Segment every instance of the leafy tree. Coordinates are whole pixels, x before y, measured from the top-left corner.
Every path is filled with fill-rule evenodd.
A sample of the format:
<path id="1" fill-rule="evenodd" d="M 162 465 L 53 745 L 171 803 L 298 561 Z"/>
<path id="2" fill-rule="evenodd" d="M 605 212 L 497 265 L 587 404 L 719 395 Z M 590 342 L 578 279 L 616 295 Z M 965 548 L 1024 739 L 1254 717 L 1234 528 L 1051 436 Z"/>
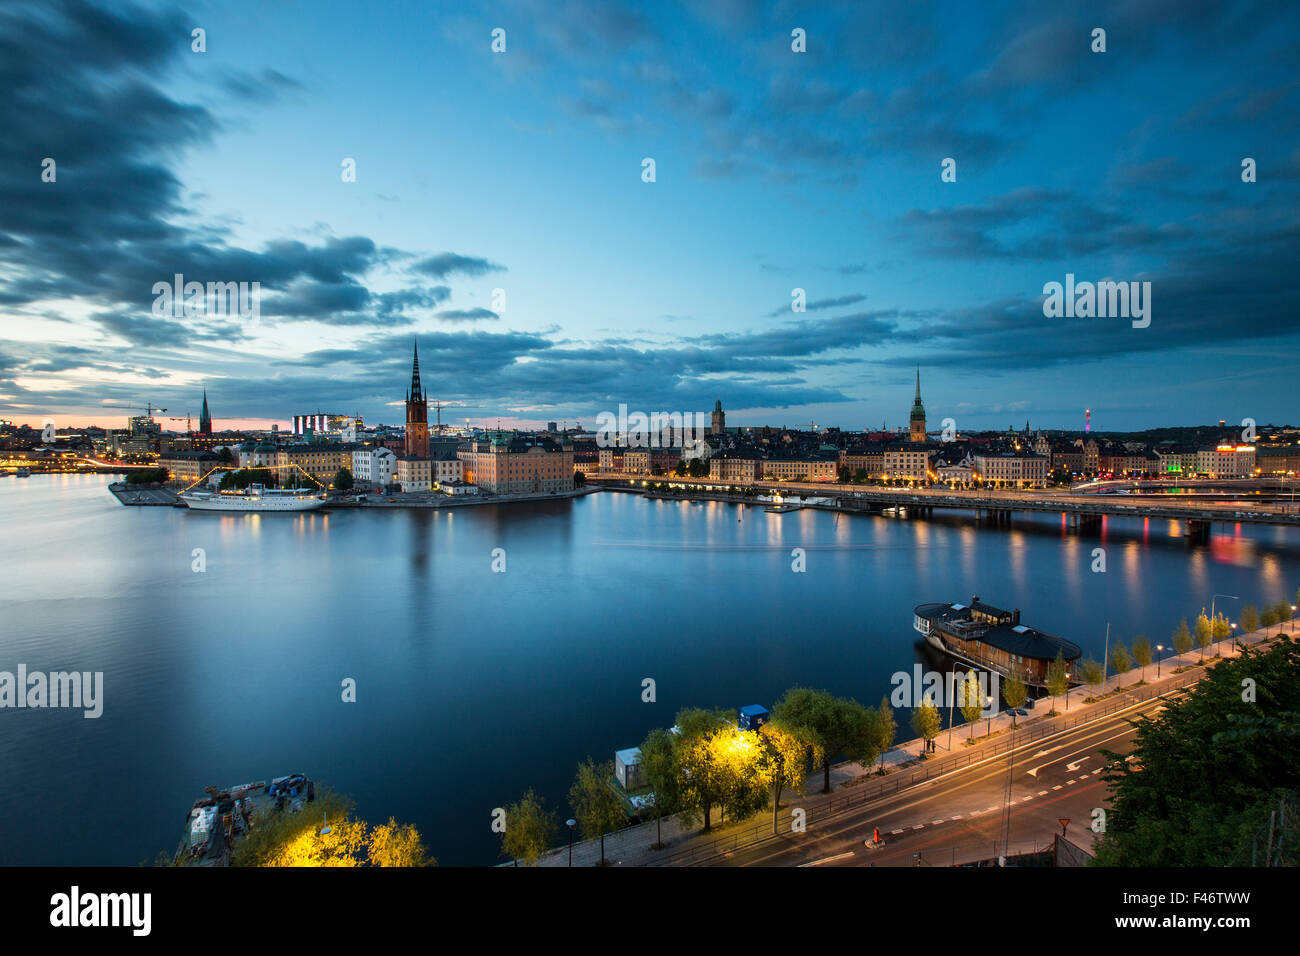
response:
<path id="1" fill-rule="evenodd" d="M 1153 660 L 1153 649 L 1151 643 L 1144 635 L 1140 634 L 1133 640 L 1132 654 L 1135 661 L 1140 668 L 1140 682 L 1145 684 L 1145 667 L 1150 665 Z"/>
<path id="2" fill-rule="evenodd" d="M 547 811 L 544 807 L 544 801 L 531 788 L 515 803 L 505 807 L 505 828 L 501 834 L 503 855 L 514 861 L 516 866 L 521 859 L 528 865 L 535 865 L 551 847 L 558 826 L 554 811 Z"/>
<path id="3" fill-rule="evenodd" d="M 674 474 L 680 477 L 685 477 L 688 473 L 688 463 L 683 459 L 678 461 L 674 469 Z"/>
<path id="4" fill-rule="evenodd" d="M 375 827 L 370 836 L 368 846 L 368 857 L 371 865 L 385 867 L 418 867 L 436 865 L 436 861 L 428 854 L 415 827 L 409 824 L 399 825 L 391 816 L 387 823 Z"/>
<path id="5" fill-rule="evenodd" d="M 774 835 L 778 832 L 779 803 L 783 792 L 788 789 L 803 796 L 805 790 L 810 759 L 816 764 L 821 758 L 819 738 L 809 728 L 772 718 L 760 728 L 760 739 L 763 745 L 763 774 L 771 788 L 773 817 L 772 824 Z"/>
<path id="6" fill-rule="evenodd" d="M 942 718 L 934 704 L 929 698 L 925 698 L 919 707 L 913 710 L 911 718 L 911 726 L 914 732 L 924 740 L 925 744 L 924 748 L 927 752 L 933 749 L 933 741 L 938 735 L 942 726 Z"/>
<path id="7" fill-rule="evenodd" d="M 1205 650 L 1211 642 L 1212 638 L 1212 626 L 1203 608 L 1195 623 L 1195 633 L 1197 644 L 1201 650 L 1201 660 L 1204 661 L 1205 654 Z"/>
<path id="8" fill-rule="evenodd" d="M 830 793 L 830 764 L 836 756 L 841 755 L 868 767 L 876 758 L 875 712 L 852 700 L 839 699 L 825 691 L 795 687 L 788 690 L 784 696 L 773 708 L 773 715 L 792 725 L 801 725 L 810 729 L 817 737 L 821 746 L 824 777 L 823 793 Z"/>
<path id="9" fill-rule="evenodd" d="M 647 784 L 652 788 L 654 795 L 652 810 L 657 826 L 657 839 L 654 849 L 662 849 L 662 821 L 665 816 L 670 816 L 679 811 L 681 804 L 681 771 L 677 751 L 677 736 L 662 728 L 651 730 L 641 745 L 641 772 Z"/>
<path id="10" fill-rule="evenodd" d="M 1002 695 L 1008 707 L 1013 709 L 1022 708 L 1028 698 L 1028 692 L 1026 684 L 1018 675 L 1012 674 L 1002 682 Z M 1016 725 L 1016 714 L 1012 712 L 1013 729 Z"/>
<path id="11" fill-rule="evenodd" d="M 1275 605 L 1276 622 L 1279 627 L 1279 633 L 1280 635 L 1285 624 L 1290 621 L 1293 615 L 1290 605 L 1285 602 L 1280 602 Z"/>
<path id="12" fill-rule="evenodd" d="M 958 696 L 958 708 L 963 718 L 968 723 L 969 739 L 973 741 L 973 732 L 975 723 L 981 715 L 985 706 L 980 694 L 980 690 L 975 669 L 970 669 L 962 680 Z"/>
<path id="13" fill-rule="evenodd" d="M 334 476 L 332 483 L 336 490 L 345 491 L 349 490 L 354 486 L 353 477 L 349 469 L 343 467 L 338 470 Z"/>
<path id="14" fill-rule="evenodd" d="M 696 458 L 689 462 L 688 470 L 690 477 L 701 478 L 708 477 L 709 473 L 709 464 L 703 458 Z"/>
<path id="15" fill-rule="evenodd" d="M 1081 671 L 1084 683 L 1092 689 L 1095 697 L 1104 681 L 1104 669 L 1101 663 L 1089 657 L 1081 663 Z"/>
<path id="16" fill-rule="evenodd" d="M 1175 654 L 1180 656 L 1188 652 L 1193 646 L 1193 640 L 1189 631 L 1186 619 L 1185 618 L 1180 621 L 1179 627 L 1173 632 L 1171 642 Z"/>
<path id="17" fill-rule="evenodd" d="M 229 447 L 225 446 L 222 446 L 217 453 L 219 460 L 225 463 L 234 463 L 234 456 Z"/>
<path id="18" fill-rule="evenodd" d="M 897 724 L 892 707 L 887 696 L 882 698 L 880 705 L 877 709 L 875 726 L 876 736 L 876 746 L 879 751 L 879 771 L 883 773 L 883 762 L 885 754 L 893 744 L 897 729 Z"/>
<path id="19" fill-rule="evenodd" d="M 1132 762 L 1111 753 L 1106 778 L 1114 794 L 1106 832 L 1097 843 L 1095 865 L 1203 867 L 1232 865 L 1244 847 L 1248 862 L 1251 839 L 1268 827 L 1270 811 L 1277 809 L 1279 796 L 1300 786 L 1300 645 L 1288 637 L 1269 645 L 1243 648 L 1240 656 L 1218 662 L 1183 697 L 1169 700 L 1155 715 L 1137 718 Z M 1243 683 L 1249 678 L 1258 690 L 1258 699 L 1243 700 Z"/>
<path id="20" fill-rule="evenodd" d="M 651 467 L 651 472 L 650 472 L 652 476 L 662 476 L 664 472 L 663 468 L 659 465 L 655 465 Z"/>
<path id="21" fill-rule="evenodd" d="M 575 470 L 573 478 L 574 482 L 574 487 L 577 488 L 584 487 L 586 483 L 586 476 L 584 472 Z"/>
<path id="22" fill-rule="evenodd" d="M 1222 614 L 1217 614 L 1211 623 L 1212 631 L 1212 639 L 1217 642 L 1227 638 L 1231 632 L 1231 626 L 1226 616 Z"/>
<path id="23" fill-rule="evenodd" d="M 612 760 L 597 764 L 589 756 L 579 767 L 569 793 L 569 800 L 583 838 L 589 840 L 599 837 L 601 844 L 601 866 L 606 864 L 604 848 L 606 834 L 622 827 L 627 822 L 621 801 L 614 792 L 610 782 L 614 775 Z"/>
<path id="24" fill-rule="evenodd" d="M 723 711 L 690 708 L 679 711 L 674 720 L 678 731 L 677 751 L 680 770 L 681 817 L 688 826 L 698 819 L 702 819 L 704 832 L 711 830 L 711 811 L 722 799 L 721 786 L 714 772 L 712 746 L 713 738 L 730 726 L 729 715 Z"/>
<path id="25" fill-rule="evenodd" d="M 1121 641 L 1117 641 L 1111 647 L 1109 657 L 1110 666 L 1115 672 L 1117 676 L 1117 689 L 1121 688 L 1120 678 L 1132 668 L 1132 659 L 1130 654 Z"/>
<path id="26" fill-rule="evenodd" d="M 860 483 L 864 483 L 868 481 L 868 472 L 863 468 L 857 468 L 853 475 L 853 481 Z"/>
<path id="27" fill-rule="evenodd" d="M 1276 613 L 1273 606 L 1266 606 L 1263 610 L 1260 616 L 1260 623 L 1265 632 L 1265 636 L 1267 636 L 1267 631 L 1276 621 Z"/>
<path id="28" fill-rule="evenodd" d="M 1055 713 L 1055 701 L 1056 697 L 1067 694 L 1069 687 L 1068 669 L 1063 657 L 1063 652 L 1058 649 L 1058 655 L 1047 667 L 1045 678 L 1046 687 L 1053 699 L 1052 712 Z M 1068 695 L 1065 703 L 1068 710 Z"/>
<path id="29" fill-rule="evenodd" d="M 1259 629 L 1260 625 L 1260 618 L 1259 611 L 1253 603 L 1245 605 L 1242 609 L 1240 622 L 1243 634 L 1249 634 Z"/>

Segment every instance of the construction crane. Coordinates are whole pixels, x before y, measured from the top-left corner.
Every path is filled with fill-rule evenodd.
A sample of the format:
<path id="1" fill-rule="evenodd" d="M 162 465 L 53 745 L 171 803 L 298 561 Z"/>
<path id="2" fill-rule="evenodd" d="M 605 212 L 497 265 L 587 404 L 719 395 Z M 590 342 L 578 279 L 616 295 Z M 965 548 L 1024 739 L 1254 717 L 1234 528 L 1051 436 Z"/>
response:
<path id="1" fill-rule="evenodd" d="M 438 436 L 441 437 L 443 433 L 443 426 L 441 422 L 441 412 L 444 407 L 449 408 L 481 408 L 481 405 L 468 405 L 458 402 L 444 402 L 437 400 L 430 400 L 429 404 L 435 408 L 436 412 L 436 428 Z"/>
<path id="2" fill-rule="evenodd" d="M 795 427 L 805 427 L 811 431 L 819 431 L 819 426 L 814 422 L 807 423 L 795 423 Z"/>
<path id="3" fill-rule="evenodd" d="M 193 434 L 191 425 L 192 417 L 189 412 L 183 417 L 173 417 L 169 416 L 168 421 L 178 421 L 182 420 L 186 421 L 186 431 L 187 435 Z"/>
<path id="4" fill-rule="evenodd" d="M 105 404 L 98 407 L 103 408 L 109 408 L 135 410 L 146 409 L 146 415 L 150 417 L 156 412 L 165 413 L 168 409 L 156 406 L 146 402 L 146 406 L 116 405 Z"/>

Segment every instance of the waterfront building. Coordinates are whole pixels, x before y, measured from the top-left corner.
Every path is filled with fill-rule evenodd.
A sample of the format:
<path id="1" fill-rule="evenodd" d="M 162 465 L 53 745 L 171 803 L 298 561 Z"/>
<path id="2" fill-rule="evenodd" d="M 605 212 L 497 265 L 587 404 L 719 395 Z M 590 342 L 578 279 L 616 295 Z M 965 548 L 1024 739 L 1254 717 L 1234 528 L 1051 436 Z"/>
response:
<path id="1" fill-rule="evenodd" d="M 973 456 L 973 465 L 976 477 L 996 486 L 1031 487 L 1046 487 L 1048 475 L 1048 459 L 1033 452 L 1004 451 L 1000 452 L 983 452 Z"/>
<path id="2" fill-rule="evenodd" d="M 885 477 L 885 447 L 881 443 L 861 446 L 848 447 L 840 455 L 840 466 L 848 469 L 850 477 L 855 477 L 862 471 L 867 479 L 877 479 Z"/>
<path id="3" fill-rule="evenodd" d="M 257 442 L 250 440 L 239 445 L 235 455 L 239 468 L 268 468 L 277 465 L 278 447 L 271 442 Z"/>
<path id="4" fill-rule="evenodd" d="M 393 483 L 396 473 L 397 454 L 391 449 L 383 446 L 365 446 L 352 450 L 352 471 L 354 479 L 359 482 L 366 482 L 375 487 L 383 488 Z"/>
<path id="5" fill-rule="evenodd" d="M 772 457 L 762 461 L 763 467 L 762 475 L 764 479 L 798 481 L 830 481 L 836 477 L 837 460 L 822 458 L 790 458 Z"/>
<path id="6" fill-rule="evenodd" d="M 448 484 L 463 481 L 464 473 L 464 467 L 455 450 L 442 450 L 437 454 L 431 457 L 431 481 L 440 488 Z"/>
<path id="7" fill-rule="evenodd" d="M 1255 471 L 1255 446 L 1250 444 L 1231 444 L 1225 443 L 1214 447 L 1198 449 L 1197 458 L 1197 472 L 1212 478 L 1231 478 L 1252 476 Z"/>
<path id="8" fill-rule="evenodd" d="M 413 364 L 411 384 L 406 397 L 405 455 L 409 457 L 429 457 L 428 407 L 427 394 L 422 388 L 420 378 L 418 360 L 418 341 L 414 347 Z"/>
<path id="9" fill-rule="evenodd" d="M 213 452 L 205 450 L 169 451 L 158 458 L 158 465 L 169 470 L 171 483 L 188 485 L 194 483 L 221 464 L 221 458 Z"/>
<path id="10" fill-rule="evenodd" d="M 312 443 L 284 447 L 277 450 L 276 460 L 281 486 L 294 487 L 298 482 L 307 483 L 303 471 L 325 487 L 329 487 L 338 471 L 343 468 L 352 469 L 352 456 L 355 446 L 341 444 Z"/>
<path id="11" fill-rule="evenodd" d="M 624 473 L 624 459 L 625 449 L 621 447 L 598 448 L 598 460 L 599 472 L 604 474 L 617 473 Z"/>
<path id="12" fill-rule="evenodd" d="M 624 472 L 628 474 L 651 475 L 657 473 L 666 475 L 671 473 L 677 466 L 682 457 L 682 449 L 670 447 L 643 447 L 625 448 L 623 458 Z"/>
<path id="13" fill-rule="evenodd" d="M 890 478 L 923 481 L 929 476 L 928 464 L 930 449 L 922 442 L 905 442 L 885 447 L 883 454 L 883 468 L 885 476 Z M 920 424 L 924 435 L 924 419 Z"/>
<path id="14" fill-rule="evenodd" d="M 397 459 L 396 466 L 395 480 L 403 493 L 426 492 L 432 490 L 433 481 L 432 476 L 432 460 L 427 457 L 413 456 L 407 456 Z"/>
<path id="15" fill-rule="evenodd" d="M 1257 445 L 1255 457 L 1256 472 L 1264 476 L 1283 476 L 1300 474 L 1300 445 Z"/>
<path id="16" fill-rule="evenodd" d="M 1004 676 L 1016 675 L 1031 686 L 1041 688 L 1046 684 L 1047 669 L 1060 653 L 1072 681 L 1076 663 L 1082 656 L 1082 649 L 1074 643 L 1021 624 L 1019 609 L 1009 611 L 986 604 L 976 595 L 969 604 L 922 604 L 914 609 L 914 628 L 930 643 L 963 662 L 993 670 Z"/>
<path id="17" fill-rule="evenodd" d="M 725 453 L 712 456 L 709 461 L 710 469 L 709 478 L 721 481 L 755 481 L 762 475 L 763 459 L 750 455 Z"/>
<path id="18" fill-rule="evenodd" d="M 517 433 L 493 432 L 462 444 L 457 454 L 463 468 L 463 480 L 478 486 L 483 491 L 496 494 L 540 493 L 570 491 L 574 486 L 574 467 L 572 443 L 565 437 L 558 442 L 548 437 Z"/>

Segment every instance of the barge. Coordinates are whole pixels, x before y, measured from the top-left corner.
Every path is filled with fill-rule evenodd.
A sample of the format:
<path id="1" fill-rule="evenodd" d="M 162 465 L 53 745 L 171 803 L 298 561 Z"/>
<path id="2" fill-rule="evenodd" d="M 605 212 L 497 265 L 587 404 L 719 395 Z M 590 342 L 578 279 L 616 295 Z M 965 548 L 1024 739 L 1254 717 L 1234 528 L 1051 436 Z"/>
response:
<path id="1" fill-rule="evenodd" d="M 1003 677 L 1016 676 L 1032 689 L 1045 690 L 1048 668 L 1059 654 L 1065 662 L 1067 678 L 1072 686 L 1078 683 L 1077 667 L 1083 651 L 1077 644 L 1020 623 L 1020 609 L 1007 610 L 983 603 L 977 594 L 969 604 L 945 603 L 922 604 L 915 607 L 913 627 L 930 645 L 963 663 L 998 673 Z"/>
<path id="2" fill-rule="evenodd" d="M 304 773 L 296 773 L 265 781 L 247 783 L 219 790 L 215 787 L 206 788 L 208 795 L 195 801 L 188 815 L 182 837 L 174 858 L 178 865 L 221 867 L 229 866 L 235 842 L 256 826 L 259 818 L 275 810 L 299 811 L 315 798 L 315 784 Z"/>

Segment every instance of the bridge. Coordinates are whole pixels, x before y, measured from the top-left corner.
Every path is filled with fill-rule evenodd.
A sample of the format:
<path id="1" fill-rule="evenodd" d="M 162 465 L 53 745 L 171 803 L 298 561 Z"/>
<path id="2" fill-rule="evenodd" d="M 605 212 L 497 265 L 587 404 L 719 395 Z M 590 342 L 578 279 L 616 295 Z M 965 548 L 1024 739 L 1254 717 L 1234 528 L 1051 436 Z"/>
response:
<path id="1" fill-rule="evenodd" d="M 1175 495 L 1146 497 L 1082 494 L 1068 490 L 1038 489 L 1018 490 L 866 487 L 828 482 L 803 482 L 764 480 L 741 482 L 671 476 L 617 475 L 587 475 L 588 482 L 612 489 L 641 490 L 649 484 L 662 482 L 684 494 L 709 493 L 732 496 L 751 492 L 783 496 L 811 495 L 834 498 L 838 509 L 849 511 L 878 512 L 888 508 L 904 508 L 909 515 L 926 516 L 936 509 L 974 511 L 977 518 L 997 524 L 1008 523 L 1013 512 L 1040 512 L 1066 515 L 1071 528 L 1084 528 L 1101 523 L 1102 517 L 1161 518 L 1184 521 L 1188 537 L 1206 537 L 1212 522 L 1300 526 L 1300 503 L 1231 502 L 1188 500 Z"/>

